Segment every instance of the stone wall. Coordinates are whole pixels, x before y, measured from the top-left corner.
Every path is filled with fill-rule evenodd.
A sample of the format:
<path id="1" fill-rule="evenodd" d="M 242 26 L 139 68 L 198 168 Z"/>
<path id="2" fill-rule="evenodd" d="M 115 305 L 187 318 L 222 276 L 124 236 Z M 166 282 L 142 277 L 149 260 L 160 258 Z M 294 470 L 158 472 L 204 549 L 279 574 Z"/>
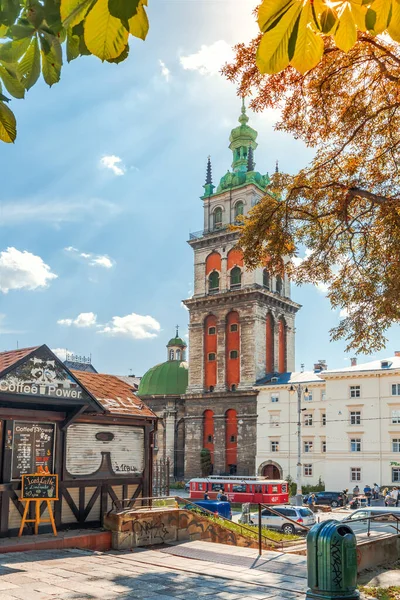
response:
<path id="1" fill-rule="evenodd" d="M 214 412 L 215 433 L 214 452 L 214 474 L 225 473 L 225 414 L 228 409 L 233 409 L 237 411 L 238 430 L 237 443 L 237 475 L 255 475 L 257 403 L 257 392 L 239 392 L 210 393 L 185 396 L 186 409 L 185 414 L 185 478 L 192 478 L 201 476 L 200 461 L 200 453 L 203 446 L 203 415 L 204 411 L 211 408 Z"/>

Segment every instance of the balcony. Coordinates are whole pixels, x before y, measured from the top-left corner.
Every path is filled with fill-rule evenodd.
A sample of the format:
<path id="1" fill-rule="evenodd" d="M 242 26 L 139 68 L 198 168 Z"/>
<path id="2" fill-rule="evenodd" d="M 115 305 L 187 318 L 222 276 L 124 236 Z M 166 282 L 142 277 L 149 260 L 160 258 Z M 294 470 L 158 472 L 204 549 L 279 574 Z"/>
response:
<path id="1" fill-rule="evenodd" d="M 211 228 L 195 232 L 189 234 L 189 240 L 193 240 L 200 239 L 208 235 L 213 234 L 214 234 L 225 231 L 232 225 L 241 225 L 244 223 L 238 222 L 234 223 L 226 224 L 218 224 L 213 228 Z"/>

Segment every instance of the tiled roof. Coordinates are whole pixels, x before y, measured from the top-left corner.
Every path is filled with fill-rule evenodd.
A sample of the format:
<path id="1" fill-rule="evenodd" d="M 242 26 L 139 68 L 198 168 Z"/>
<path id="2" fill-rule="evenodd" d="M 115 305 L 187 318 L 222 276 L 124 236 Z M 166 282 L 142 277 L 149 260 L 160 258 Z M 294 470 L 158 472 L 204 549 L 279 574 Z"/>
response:
<path id="1" fill-rule="evenodd" d="M 1 352 L 0 355 L 0 374 L 5 370 L 25 357 L 35 350 L 37 350 L 40 346 L 25 348 L 16 350 Z"/>
<path id="2" fill-rule="evenodd" d="M 290 372 L 278 374 L 269 374 L 256 382 L 256 386 L 260 386 L 269 385 L 273 386 L 280 385 L 290 385 L 300 383 L 324 383 L 324 373 L 327 371 L 322 371 L 317 373 L 314 371 L 306 371 L 304 372 Z M 272 378 L 276 378 L 276 380 L 272 381 Z"/>
<path id="3" fill-rule="evenodd" d="M 83 385 L 100 403 L 106 410 L 114 414 L 149 417 L 155 417 L 155 415 L 132 391 L 132 387 L 120 380 L 117 376 L 104 374 L 93 373 L 74 370 L 72 372 L 78 381 L 80 381 Z"/>

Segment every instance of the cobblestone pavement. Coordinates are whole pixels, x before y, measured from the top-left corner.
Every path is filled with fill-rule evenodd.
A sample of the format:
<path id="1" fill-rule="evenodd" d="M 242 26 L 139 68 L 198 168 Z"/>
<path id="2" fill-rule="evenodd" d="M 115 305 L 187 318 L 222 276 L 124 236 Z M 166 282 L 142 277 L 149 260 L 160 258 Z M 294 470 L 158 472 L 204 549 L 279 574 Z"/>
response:
<path id="1" fill-rule="evenodd" d="M 267 551 L 260 559 L 255 550 L 225 546 L 204 542 L 192 542 L 179 546 L 180 550 L 186 547 L 188 554 L 198 558 L 192 558 L 152 549 L 142 549 L 132 552 L 109 552 L 105 553 L 76 550 L 45 550 L 37 552 L 21 552 L 9 554 L 0 554 L 0 600 L 47 600 L 122 599 L 135 598 L 145 600 L 215 600 L 261 600 L 265 599 L 284 600 L 305 600 L 306 580 L 304 576 L 304 557 L 284 555 Z M 239 566 L 238 556 L 243 558 L 243 565 Z M 271 569 L 266 570 L 270 562 Z"/>

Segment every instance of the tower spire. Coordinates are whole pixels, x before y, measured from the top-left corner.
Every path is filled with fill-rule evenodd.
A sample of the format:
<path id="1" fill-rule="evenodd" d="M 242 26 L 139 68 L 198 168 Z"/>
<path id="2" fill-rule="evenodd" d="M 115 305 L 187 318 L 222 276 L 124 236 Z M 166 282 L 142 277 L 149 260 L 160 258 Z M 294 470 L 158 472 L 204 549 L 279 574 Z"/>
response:
<path id="1" fill-rule="evenodd" d="M 248 153 L 247 167 L 247 171 L 250 172 L 254 171 L 255 167 L 254 158 L 254 154 L 252 146 L 249 146 Z"/>
<path id="2" fill-rule="evenodd" d="M 278 174 L 279 172 L 279 163 L 277 159 L 276 162 L 275 173 Z"/>
<path id="3" fill-rule="evenodd" d="M 202 197 L 209 197 L 213 195 L 215 187 L 212 182 L 212 171 L 211 158 L 212 157 L 208 156 L 206 174 L 206 178 L 205 185 L 203 186 L 205 190 L 204 196 Z"/>
<path id="4" fill-rule="evenodd" d="M 211 158 L 212 157 L 208 156 L 207 166 L 206 179 L 206 184 L 212 184 L 212 173 Z"/>

